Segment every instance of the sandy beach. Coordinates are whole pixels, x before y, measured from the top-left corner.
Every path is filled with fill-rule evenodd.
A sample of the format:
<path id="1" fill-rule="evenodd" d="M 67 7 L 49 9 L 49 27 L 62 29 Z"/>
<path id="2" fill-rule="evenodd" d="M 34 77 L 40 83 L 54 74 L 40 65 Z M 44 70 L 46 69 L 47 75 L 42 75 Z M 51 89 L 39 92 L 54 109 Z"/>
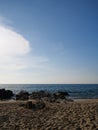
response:
<path id="1" fill-rule="evenodd" d="M 98 130 L 98 99 L 90 99 L 88 100 L 77 100 L 73 102 L 59 103 L 53 103 L 45 102 L 46 105 L 45 108 L 38 110 L 27 109 L 27 108 L 21 106 L 27 102 L 25 101 L 19 101 L 13 102 L 1 101 L 0 104 L 0 130 Z"/>

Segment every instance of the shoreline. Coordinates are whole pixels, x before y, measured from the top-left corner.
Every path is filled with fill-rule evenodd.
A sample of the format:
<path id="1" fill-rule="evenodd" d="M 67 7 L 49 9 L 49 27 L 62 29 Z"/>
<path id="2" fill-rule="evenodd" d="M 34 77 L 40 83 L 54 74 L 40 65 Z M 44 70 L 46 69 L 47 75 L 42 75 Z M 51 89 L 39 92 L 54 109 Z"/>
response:
<path id="1" fill-rule="evenodd" d="M 90 98 L 89 99 L 85 98 L 86 99 L 82 98 L 84 99 L 80 98 L 82 99 L 78 98 L 80 99 L 71 99 L 75 102 L 98 102 L 98 98 L 94 99 Z M 23 102 L 32 101 L 36 99 L 23 100 L 18 100 L 10 99 L 8 100 L 0 100 L 0 103 L 5 102 L 11 103 L 12 102 Z M 65 100 L 66 100 L 66 99 L 65 98 Z M 69 100 L 69 99 L 68 98 L 68 100 Z"/>
<path id="2" fill-rule="evenodd" d="M 98 99 L 72 99 L 72 101 L 68 100 L 65 99 L 66 102 L 67 100 L 67 103 L 82 103 L 80 104 L 85 103 L 98 103 Z M 32 101 L 41 101 L 39 99 L 35 99 L 21 100 L 14 100 L 10 99 L 12 100 L 0 100 L 0 104 L 5 103 L 9 104 L 12 103 L 17 103 L 15 104 L 20 103 L 25 103 L 30 101 L 34 102 Z M 57 104 L 55 103 L 59 104 L 63 104 L 59 102 L 60 103 L 54 102 L 52 102 L 52 103 L 48 101 L 43 101 L 42 99 L 42 101 L 47 103 L 50 104 Z M 63 101 L 63 103 L 64 103 L 64 102 Z"/>
<path id="3" fill-rule="evenodd" d="M 0 87 L 1 89 L 5 88 L 6 90 L 10 89 L 9 90 L 13 91 L 13 92 L 15 95 L 18 94 L 21 90 L 26 91 L 30 93 L 43 90 L 44 91 L 51 92 L 49 93 L 54 93 L 58 91 L 67 91 L 69 93 L 69 97 L 73 99 L 78 98 L 98 98 L 98 84 L 43 84 L 45 85 L 41 84 L 9 84 L 7 85 L 1 85 Z"/>

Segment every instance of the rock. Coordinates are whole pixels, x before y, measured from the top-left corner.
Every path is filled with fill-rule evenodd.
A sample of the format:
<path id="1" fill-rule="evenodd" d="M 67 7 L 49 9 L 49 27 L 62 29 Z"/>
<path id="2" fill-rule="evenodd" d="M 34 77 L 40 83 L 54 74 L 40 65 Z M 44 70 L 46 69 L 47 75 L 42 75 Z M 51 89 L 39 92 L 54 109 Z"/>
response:
<path id="1" fill-rule="evenodd" d="M 28 101 L 25 106 L 26 108 L 36 110 L 43 109 L 45 107 L 45 103 L 42 101 L 35 101 L 37 102 Z"/>
<path id="2" fill-rule="evenodd" d="M 54 103 L 55 101 L 56 103 L 56 100 L 52 95 L 49 99 L 48 97 L 48 102 Z"/>
<path id="3" fill-rule="evenodd" d="M 21 91 L 20 93 L 16 95 L 16 100 L 28 100 L 29 98 L 29 93 L 25 91 Z"/>
<path id="4" fill-rule="evenodd" d="M 45 91 L 40 91 L 38 92 L 32 92 L 31 96 L 30 94 L 30 99 L 40 99 L 46 97 L 50 97 L 51 95 L 51 94 Z"/>
<path id="5" fill-rule="evenodd" d="M 66 96 L 70 95 L 66 92 L 61 92 L 51 93 L 44 91 L 40 91 L 38 92 L 32 92 L 31 96 L 30 94 L 30 99 L 40 99 L 44 101 L 52 102 L 56 102 L 58 100 L 60 100 L 61 103 L 61 100 L 66 99 Z M 58 102 L 59 102 L 60 101 L 58 101 Z"/>
<path id="6" fill-rule="evenodd" d="M 33 107 L 32 101 L 28 101 L 25 106 L 26 108 L 30 109 L 34 108 Z"/>
<path id="7" fill-rule="evenodd" d="M 39 109 L 43 109 L 45 107 L 45 103 L 43 101 L 39 101 L 37 102 L 36 102 L 35 106 L 36 110 Z"/>
<path id="8" fill-rule="evenodd" d="M 65 99 L 66 96 L 68 96 L 70 95 L 66 92 L 57 92 L 53 94 L 53 95 L 55 99 Z"/>
<path id="9" fill-rule="evenodd" d="M 50 97 L 45 97 L 40 99 L 44 102 L 51 102 L 52 103 L 56 101 L 54 97 L 52 96 Z"/>
<path id="10" fill-rule="evenodd" d="M 12 97 L 13 96 L 14 96 L 13 92 L 10 90 L 0 89 L 0 98 L 1 100 L 6 99 L 11 99 Z"/>

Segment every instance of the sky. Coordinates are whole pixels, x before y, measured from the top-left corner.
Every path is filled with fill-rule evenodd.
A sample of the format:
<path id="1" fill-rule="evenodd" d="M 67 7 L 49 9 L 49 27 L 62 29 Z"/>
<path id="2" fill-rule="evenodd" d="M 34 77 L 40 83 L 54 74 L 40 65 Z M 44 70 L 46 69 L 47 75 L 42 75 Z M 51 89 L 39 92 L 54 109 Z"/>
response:
<path id="1" fill-rule="evenodd" d="M 98 0 L 8 0 L 0 0 L 0 83 L 28 83 L 41 84 L 39 83 L 46 84 L 75 84 L 84 83 L 82 84 L 89 83 L 98 83 Z"/>

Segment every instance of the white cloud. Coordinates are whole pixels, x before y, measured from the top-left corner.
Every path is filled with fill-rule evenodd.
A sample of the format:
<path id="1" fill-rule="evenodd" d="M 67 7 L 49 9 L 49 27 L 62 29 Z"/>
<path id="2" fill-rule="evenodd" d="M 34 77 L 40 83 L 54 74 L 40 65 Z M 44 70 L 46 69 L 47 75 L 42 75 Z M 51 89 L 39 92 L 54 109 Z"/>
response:
<path id="1" fill-rule="evenodd" d="M 6 56 L 13 55 L 22 55 L 29 52 L 30 50 L 29 42 L 21 35 L 10 29 L 6 27 L 2 26 L 0 26 L 0 56 L 2 56 L 2 55 L 4 56 L 8 55 Z"/>
<path id="2" fill-rule="evenodd" d="M 11 71 L 15 72 L 19 70 L 19 71 L 24 69 L 37 68 L 43 68 L 42 62 L 43 63 L 48 61 L 48 59 L 40 56 L 35 56 L 31 54 L 32 49 L 31 49 L 29 41 L 22 36 L 22 35 L 18 33 L 10 27 L 9 27 L 6 25 L 2 24 L 3 18 L 0 17 L 0 22 L 1 20 L 0 25 L 0 71 Z"/>
<path id="3" fill-rule="evenodd" d="M 9 68 L 14 69 L 12 68 L 17 69 L 17 68 L 21 69 L 25 67 L 23 66 L 27 67 L 24 65 L 22 64 L 24 63 L 20 63 L 22 62 L 20 61 L 24 59 L 24 55 L 25 57 L 29 52 L 30 54 L 30 46 L 29 41 L 27 41 L 24 37 L 13 30 L 12 30 L 6 26 L 2 25 L 0 25 L 0 68 L 3 69 L 11 69 Z M 21 60 L 18 59 L 20 58 Z"/>

